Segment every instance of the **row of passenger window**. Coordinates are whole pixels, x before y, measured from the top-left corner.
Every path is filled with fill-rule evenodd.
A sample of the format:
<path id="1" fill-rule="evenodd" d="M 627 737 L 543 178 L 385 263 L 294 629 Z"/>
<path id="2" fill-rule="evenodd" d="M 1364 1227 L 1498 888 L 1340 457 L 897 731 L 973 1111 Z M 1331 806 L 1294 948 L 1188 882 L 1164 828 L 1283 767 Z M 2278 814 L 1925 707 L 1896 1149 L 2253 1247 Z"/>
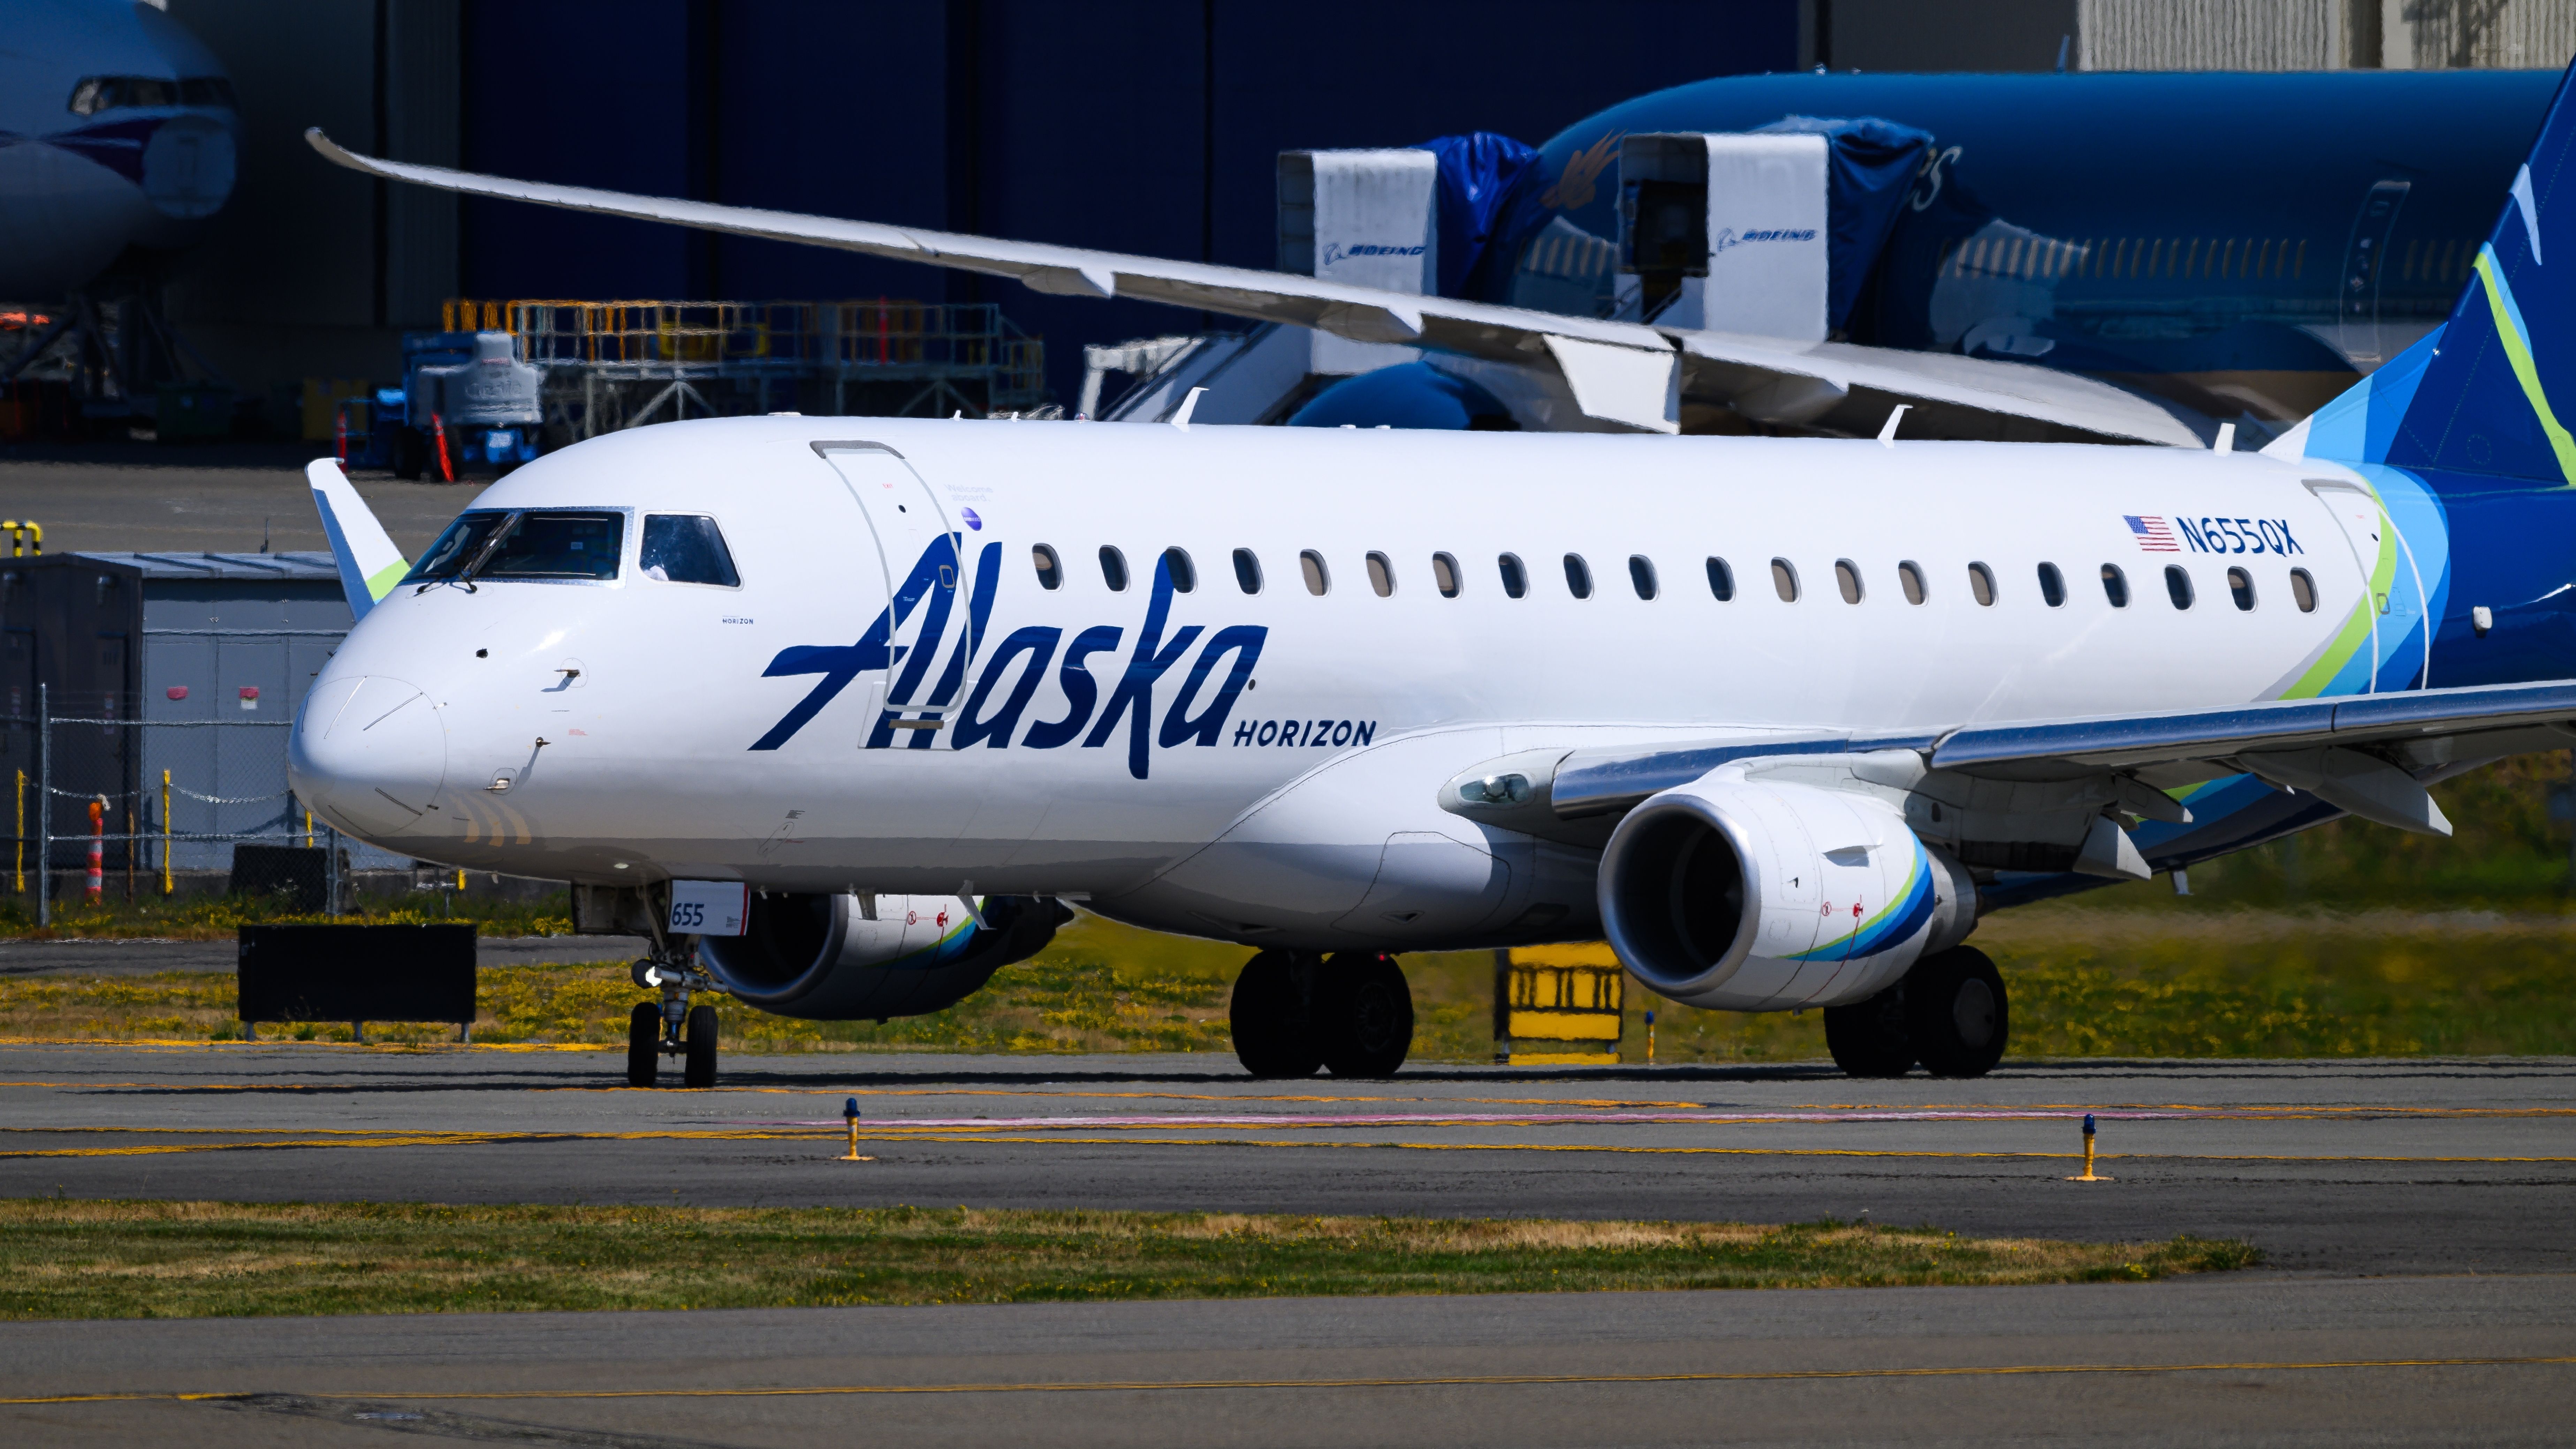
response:
<path id="1" fill-rule="evenodd" d="M 1432 584 L 1442 597 L 1458 598 L 1464 587 L 1460 561 L 1445 551 L 1431 555 Z M 1504 552 L 1495 560 L 1499 582 L 1507 597 L 1518 599 L 1528 595 L 1530 574 L 1519 555 Z M 1994 606 L 2003 593 L 1994 571 L 1982 561 L 1967 565 L 1969 595 L 1981 606 Z M 1717 602 L 1731 602 L 1737 593 L 1733 568 L 1726 559 L 1709 555 L 1703 565 L 1708 589 Z M 1626 560 L 1631 588 L 1640 600 L 1653 600 L 1662 590 L 1656 565 L 1642 554 Z M 1254 551 L 1240 547 L 1232 552 L 1233 573 L 1243 594 L 1260 594 L 1264 585 L 1263 569 Z M 2175 610 L 2188 610 L 2197 600 L 2191 572 L 2177 563 L 2162 570 L 2166 592 Z M 1909 605 L 1926 604 L 1932 592 L 1921 567 L 1910 559 L 1895 566 L 1899 588 Z M 1386 553 L 1371 551 L 1364 556 L 1370 589 L 1383 598 L 1397 590 L 1395 565 Z M 1306 591 L 1320 597 L 1332 589 L 1331 572 L 1319 551 L 1305 550 L 1298 557 Z M 1782 602 L 1796 603 L 1804 594 L 1799 572 L 1788 559 L 1775 558 L 1769 562 L 1774 591 Z M 1588 599 L 1595 590 L 1590 566 L 1581 554 L 1567 553 L 1562 560 L 1567 590 L 1575 599 Z M 2069 598 L 2064 576 L 2056 564 L 2042 561 L 2036 569 L 2040 597 L 2049 608 L 2063 607 Z M 1160 556 L 1176 591 L 1186 593 L 1196 589 L 1195 567 L 1187 551 L 1173 546 Z M 1860 604 L 1867 591 L 1860 566 L 1847 558 L 1834 563 L 1837 590 L 1845 604 Z M 1066 571 L 1054 548 L 1041 543 L 1033 548 L 1034 567 L 1040 584 L 1049 591 L 1061 587 Z M 2132 597 L 2126 572 L 2116 564 L 2103 563 L 2098 574 L 2107 601 L 2112 608 L 2127 608 Z M 1127 589 L 1130 577 L 1124 554 L 1114 546 L 1102 546 L 1098 556 L 1104 584 L 1113 592 Z M 2225 573 L 2231 600 L 2240 611 L 2257 607 L 2256 585 L 2247 569 L 2231 566 Z M 2293 601 L 2301 612 L 2314 612 L 2318 602 L 2313 578 L 2305 569 L 2293 568 L 2288 576 Z"/>

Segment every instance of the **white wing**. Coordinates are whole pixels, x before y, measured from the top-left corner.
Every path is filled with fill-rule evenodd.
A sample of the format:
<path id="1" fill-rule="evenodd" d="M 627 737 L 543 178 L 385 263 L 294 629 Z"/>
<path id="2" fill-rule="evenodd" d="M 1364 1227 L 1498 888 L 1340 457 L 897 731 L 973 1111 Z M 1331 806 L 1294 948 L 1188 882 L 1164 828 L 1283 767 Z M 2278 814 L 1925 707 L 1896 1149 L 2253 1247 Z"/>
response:
<path id="1" fill-rule="evenodd" d="M 1603 423 L 1645 431 L 1676 432 L 1685 402 L 1729 406 L 1759 420 L 1874 433 L 1894 403 L 1911 403 L 1906 436 L 2138 442 L 2198 446 L 2199 436 L 2163 406 L 2105 383 L 2034 366 L 1830 343 L 1809 345 L 1667 329 L 1343 285 L 1303 276 L 491 177 L 358 155 L 309 128 L 305 137 L 326 159 L 366 174 L 463 193 L 834 248 L 1011 278 L 1053 295 L 1138 298 L 1250 320 L 1295 323 L 1358 341 L 1406 344 L 1557 372 L 1585 414 Z"/>

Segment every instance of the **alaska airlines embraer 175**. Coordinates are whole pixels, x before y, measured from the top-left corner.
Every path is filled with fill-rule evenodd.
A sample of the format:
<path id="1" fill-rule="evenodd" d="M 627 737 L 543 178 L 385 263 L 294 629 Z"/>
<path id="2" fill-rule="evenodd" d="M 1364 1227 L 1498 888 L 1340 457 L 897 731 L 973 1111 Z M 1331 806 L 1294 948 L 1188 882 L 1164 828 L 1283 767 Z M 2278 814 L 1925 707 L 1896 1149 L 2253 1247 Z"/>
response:
<path id="1" fill-rule="evenodd" d="M 2005 983 L 1967 939 L 1983 912 L 2107 880 L 2143 878 L 2346 815 L 2447 834 L 2427 786 L 2501 757 L 2576 741 L 2576 441 L 2553 410 L 2576 376 L 2576 118 L 2564 86 L 2444 326 L 2259 454 L 2148 447 L 1907 441 L 1895 416 L 1879 440 L 1477 434 L 783 417 L 681 423 L 584 441 L 507 476 L 408 567 L 328 461 L 310 470 L 359 622 L 309 693 L 292 739 L 293 783 L 315 809 L 362 839 L 425 858 L 572 881 L 579 927 L 650 934 L 629 1072 L 651 1082 L 661 1053 L 685 1051 L 689 1083 L 714 1080 L 714 1018 L 698 989 L 792 1016 L 877 1019 L 940 1009 L 1043 945 L 1074 900 L 1109 918 L 1253 947 L 1231 1003 L 1237 1053 L 1256 1075 L 1386 1074 L 1405 1059 L 1413 1020 L 1398 953 L 1605 937 L 1647 987 L 1691 1006 L 1748 1011 L 1822 1007 L 1835 1060 L 1854 1074 L 1982 1074 L 2006 1047 Z"/>

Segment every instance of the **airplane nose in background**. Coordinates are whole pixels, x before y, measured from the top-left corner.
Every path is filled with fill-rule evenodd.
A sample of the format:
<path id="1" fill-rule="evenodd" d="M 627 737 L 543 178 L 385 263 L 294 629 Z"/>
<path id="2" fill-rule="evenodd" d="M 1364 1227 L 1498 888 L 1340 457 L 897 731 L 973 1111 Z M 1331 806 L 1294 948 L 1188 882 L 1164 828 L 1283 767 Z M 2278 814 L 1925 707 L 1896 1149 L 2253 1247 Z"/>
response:
<path id="1" fill-rule="evenodd" d="M 443 786 L 446 763 L 446 727 L 434 702 L 416 686 L 383 675 L 330 680 L 309 698 L 295 730 L 290 751 L 290 782 L 299 796 L 343 826 L 366 836 L 412 834 Z"/>

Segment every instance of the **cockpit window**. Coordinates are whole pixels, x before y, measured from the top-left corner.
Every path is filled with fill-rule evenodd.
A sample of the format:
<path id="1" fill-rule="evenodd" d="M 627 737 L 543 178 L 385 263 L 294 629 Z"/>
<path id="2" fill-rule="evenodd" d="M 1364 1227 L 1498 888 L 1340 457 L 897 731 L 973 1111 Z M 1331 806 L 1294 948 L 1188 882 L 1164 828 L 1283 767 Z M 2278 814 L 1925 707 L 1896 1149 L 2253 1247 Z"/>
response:
<path id="1" fill-rule="evenodd" d="M 531 512 L 516 515 L 518 526 L 505 532 L 487 562 L 472 573 L 475 579 L 522 578 L 553 578 L 614 579 L 619 569 L 624 517 L 614 512 Z"/>
<path id="2" fill-rule="evenodd" d="M 469 512 L 461 514 L 421 557 L 404 582 L 458 579 L 490 542 L 495 531 L 511 517 L 501 511 Z"/>
<path id="3" fill-rule="evenodd" d="M 461 515 L 423 557 L 405 581 L 517 579 L 613 579 L 618 574 L 625 518 L 614 512 L 524 511 L 473 511 Z"/>
<path id="4" fill-rule="evenodd" d="M 92 76 L 78 82 L 67 103 L 67 110 L 84 117 L 110 109 L 184 106 L 238 109 L 229 79 L 219 76 L 173 79 L 139 76 Z"/>
<path id="5" fill-rule="evenodd" d="M 638 568 L 645 577 L 666 582 L 738 587 L 740 580 L 718 526 L 712 518 L 690 515 L 648 515 L 644 521 Z"/>

